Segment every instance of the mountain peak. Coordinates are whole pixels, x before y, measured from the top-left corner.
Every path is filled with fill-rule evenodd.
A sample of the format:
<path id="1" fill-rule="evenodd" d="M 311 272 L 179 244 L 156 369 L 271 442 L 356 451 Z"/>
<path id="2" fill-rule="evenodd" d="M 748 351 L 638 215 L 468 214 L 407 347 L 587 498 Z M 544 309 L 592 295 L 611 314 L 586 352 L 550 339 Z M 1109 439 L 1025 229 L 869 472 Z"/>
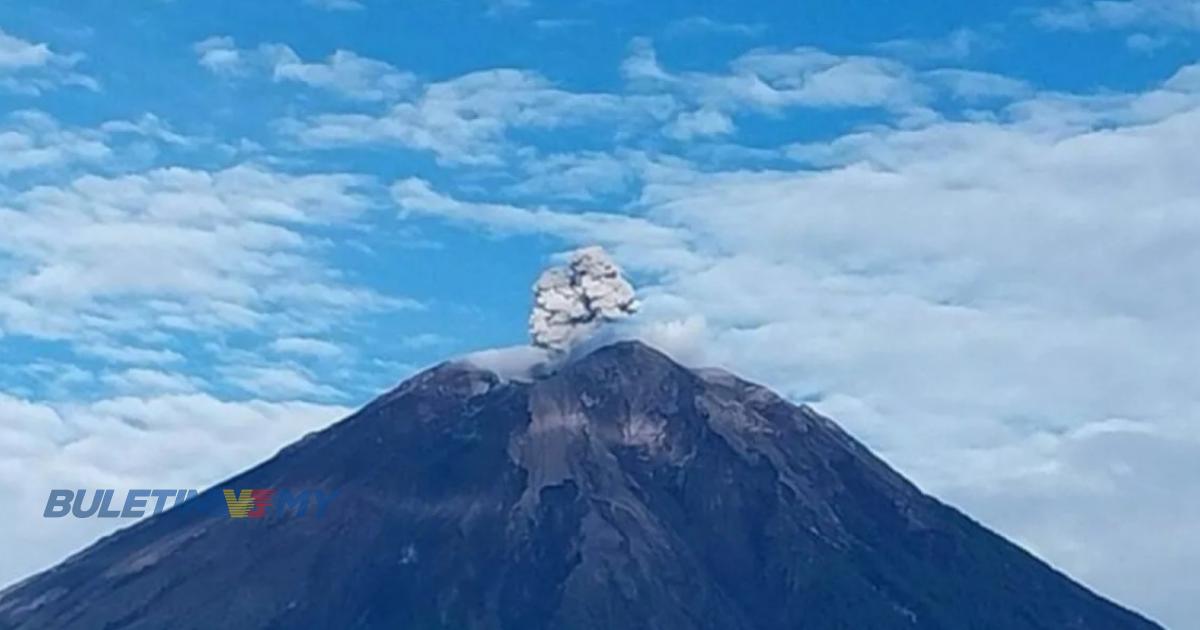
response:
<path id="1" fill-rule="evenodd" d="M 1158 626 L 1089 592 L 1019 548 L 926 495 L 827 419 L 726 372 L 688 370 L 642 342 L 623 340 L 519 380 L 504 375 L 536 358 L 523 350 L 446 363 L 425 371 L 348 418 L 286 449 L 274 458 L 200 495 L 201 501 L 225 488 L 319 487 L 337 491 L 337 501 L 323 518 L 273 518 L 250 522 L 173 510 L 140 522 L 0 595 L 0 628 L 311 627 L 391 627 L 514 630 L 629 628 L 651 630 L 765 630 L 840 628 L 955 630 L 1154 629 Z M 252 585 L 252 596 L 229 597 L 229 584 Z"/>
<path id="2" fill-rule="evenodd" d="M 587 354 L 587 358 L 601 358 L 611 355 L 637 360 L 664 361 L 674 363 L 674 361 L 663 352 L 637 339 L 623 339 L 600 347 Z"/>

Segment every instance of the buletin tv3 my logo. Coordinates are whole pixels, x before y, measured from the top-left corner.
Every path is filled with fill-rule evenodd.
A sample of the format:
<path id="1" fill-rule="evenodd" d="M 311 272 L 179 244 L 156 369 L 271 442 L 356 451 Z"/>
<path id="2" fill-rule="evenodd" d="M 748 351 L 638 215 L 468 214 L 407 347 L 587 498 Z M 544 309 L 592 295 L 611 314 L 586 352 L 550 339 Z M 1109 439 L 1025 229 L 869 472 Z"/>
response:
<path id="1" fill-rule="evenodd" d="M 117 491 L 113 489 L 79 490 L 57 489 L 51 490 L 44 512 L 45 518 L 60 518 L 68 516 L 79 518 L 137 518 L 162 512 L 167 509 L 184 510 L 206 515 L 221 515 L 236 519 L 259 519 L 269 516 L 323 516 L 336 495 L 336 491 L 317 489 L 234 489 L 226 488 L 218 495 L 214 493 L 202 494 L 193 489 L 132 489 L 126 492 L 123 501 L 116 501 Z"/>
<path id="2" fill-rule="evenodd" d="M 223 489 L 223 493 L 229 514 L 231 518 L 261 518 L 266 515 L 266 510 L 272 506 L 273 489 L 250 489 L 242 490 L 237 495 L 233 489 Z"/>

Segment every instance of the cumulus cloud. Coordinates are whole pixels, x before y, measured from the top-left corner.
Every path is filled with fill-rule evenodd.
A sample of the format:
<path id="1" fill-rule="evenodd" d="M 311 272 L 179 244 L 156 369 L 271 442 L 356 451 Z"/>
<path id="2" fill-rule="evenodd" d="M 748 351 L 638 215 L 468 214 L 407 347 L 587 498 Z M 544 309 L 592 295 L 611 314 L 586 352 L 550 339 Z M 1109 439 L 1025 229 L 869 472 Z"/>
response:
<path id="1" fill-rule="evenodd" d="M 345 394 L 334 387 L 320 383 L 304 369 L 294 365 L 226 365 L 218 369 L 227 381 L 244 391 L 265 399 L 282 401 L 291 399 L 318 400 L 337 400 L 345 398 Z"/>
<path id="2" fill-rule="evenodd" d="M 1101 591 L 1180 626 L 1192 621 L 1200 594 L 1191 576 L 1200 536 L 1179 528 L 1179 504 L 1200 505 L 1195 484 L 1197 402 L 1192 371 L 1197 352 L 1197 180 L 1192 166 L 1200 128 L 1200 70 L 1187 66 L 1157 88 L 1135 93 L 1047 93 L 1016 79 L 959 68 L 929 68 L 922 64 L 971 56 L 981 41 L 955 32 L 945 40 L 889 42 L 866 56 L 805 48 L 753 50 L 720 67 L 682 71 L 662 62 L 648 40 L 635 41 L 622 68 L 628 82 L 615 94 L 568 87 L 529 69 L 495 69 L 410 86 L 404 70 L 348 52 L 310 60 L 285 47 L 241 48 L 225 37 L 197 46 L 199 62 L 220 74 L 303 85 L 356 100 L 343 111 L 296 111 L 277 126 L 298 148 L 384 146 L 421 151 L 472 176 L 448 180 L 400 179 L 389 190 L 403 220 L 441 219 L 497 236 L 550 237 L 574 247 L 600 243 L 642 278 L 638 331 L 690 364 L 721 364 L 830 413 L 913 478 Z M 116 348 L 150 349 L 156 341 L 110 338 L 142 329 L 165 335 L 257 332 L 257 346 L 299 357 L 329 350 L 307 342 L 348 313 L 384 303 L 374 292 L 347 287 L 322 256 L 329 228 L 365 214 L 372 182 L 351 175 L 292 175 L 257 164 L 210 171 L 166 169 L 91 177 L 9 191 L 0 204 L 0 257 L 0 335 L 67 336 Z M 333 395 L 307 367 L 232 354 L 208 385 L 230 385 L 272 397 Z M 837 108 L 872 108 L 873 126 L 824 130 L 821 141 L 787 145 L 762 134 L 752 146 L 739 146 L 739 124 Z M 1075 2 L 1084 28 L 1178 30 L 1183 2 Z M 539 361 L 537 348 L 471 359 L 517 376 Z M 13 402 L 57 436 L 76 414 L 29 401 Z M 32 136 L 6 146 L 28 164 L 64 139 Z M 574 150 L 538 141 L 565 128 L 599 142 Z M 128 352 L 128 368 L 179 367 L 164 357 Z M 49 160 L 82 166 L 98 160 L 69 154 Z M 19 431 L 8 438 L 19 450 L 37 445 Z M 62 364 L 37 364 L 47 380 Z M 652 126 L 679 143 L 641 133 Z M 549 281 L 552 296 L 572 281 Z M 126 428 L 146 420 L 122 416 Z"/>
<path id="3" fill-rule="evenodd" d="M 1179 495 L 1180 480 L 1195 479 L 1200 458 L 1200 443 L 1192 426 L 1195 414 L 1184 423 L 1150 423 L 1116 419 L 1095 422 L 1057 435 L 1036 435 L 1014 446 L 1004 459 L 1021 457 L 1017 450 L 1023 447 L 1054 461 L 1055 465 L 1038 467 L 1007 483 L 985 487 L 951 486 L 942 491 L 946 497 L 1015 538 L 1036 553 L 1070 567 L 1089 584 L 1106 590 L 1129 581 L 1129 576 L 1187 576 L 1200 561 L 1200 542 L 1191 530 L 1200 517 L 1200 502 Z M 1186 627 L 1187 620 L 1195 618 L 1194 601 L 1156 582 L 1129 585 L 1127 589 L 1138 605 L 1169 628 Z M 1104 549 L 1104 558 L 1098 558 L 1097 549 Z"/>
<path id="4" fill-rule="evenodd" d="M 337 50 L 322 62 L 305 62 L 288 46 L 277 44 L 260 46 L 260 52 L 268 58 L 272 68 L 272 75 L 275 81 L 294 81 L 361 100 L 382 100 L 395 97 L 409 90 L 417 81 L 411 73 L 402 72 L 384 62 L 359 56 L 351 51 Z"/>
<path id="5" fill-rule="evenodd" d="M 242 54 L 231 37 L 225 36 L 213 36 L 196 43 L 193 48 L 198 58 L 198 62 L 201 66 L 214 73 L 228 76 L 238 74 L 245 70 L 244 61 Z"/>
<path id="6" fill-rule="evenodd" d="M 734 124 L 728 114 L 712 109 L 703 108 L 692 112 L 683 112 L 665 128 L 665 133 L 669 136 L 679 140 L 687 141 L 699 137 L 724 135 L 734 131 Z"/>
<path id="7" fill-rule="evenodd" d="M 107 398 L 85 403 L 45 404 L 0 391 L 0 502 L 9 509 L 0 527 L 0 538 L 25 544 L 6 546 L 4 563 L 0 564 L 0 584 L 8 584 L 34 571 L 44 569 L 129 521 L 106 519 L 43 519 L 42 513 L 51 488 L 205 488 L 272 455 L 282 445 L 348 414 L 348 408 L 299 402 L 229 401 L 198 393 L 164 394 Z"/>
<path id="8" fill-rule="evenodd" d="M 604 323 L 622 320 L 636 313 L 638 306 L 632 285 L 624 279 L 620 269 L 601 247 L 588 247 L 571 252 L 566 266 L 552 267 L 543 272 L 534 286 L 534 303 L 529 322 L 530 336 L 535 346 L 562 353 L 592 334 Z"/>
<path id="9" fill-rule="evenodd" d="M 521 154 L 521 172 L 514 184 L 505 190 L 515 196 L 543 199 L 550 198 L 577 201 L 586 201 L 627 191 L 634 177 L 632 161 L 636 161 L 638 156 L 629 154 L 613 154 L 595 151 L 553 154 L 545 154 L 535 151 L 526 151 Z"/>
<path id="10" fill-rule="evenodd" d="M 101 124 L 98 130 L 109 135 L 115 135 L 130 134 L 156 140 L 167 145 L 184 146 L 192 146 L 201 142 L 199 138 L 192 137 L 176 132 L 168 122 L 151 113 L 146 113 L 136 119 L 132 120 L 113 120 Z"/>
<path id="11" fill-rule="evenodd" d="M 367 310 L 419 308 L 412 300 L 385 297 L 350 284 L 326 267 L 322 257 L 332 245 L 330 227 L 355 220 L 371 206 L 369 178 L 344 174 L 291 174 L 247 163 L 210 171 L 193 168 L 156 168 L 101 175 L 49 176 L 53 168 L 109 160 L 104 150 L 80 151 L 71 147 L 112 145 L 114 137 L 130 134 L 173 144 L 190 142 L 155 117 L 110 122 L 91 130 L 66 129 L 41 113 L 12 114 L 0 145 L 20 168 L 39 172 L 36 183 L 6 187 L 0 218 L 0 334 L 16 365 L 21 363 L 24 337 L 68 341 L 79 364 L 100 360 L 106 365 L 92 370 L 48 359 L 4 369 L 13 387 L 0 394 L 0 501 L 14 509 L 0 530 L 4 539 L 29 541 L 20 548 L 6 549 L 0 582 L 7 583 L 52 564 L 125 522 L 64 519 L 50 523 L 40 516 L 50 488 L 205 487 L 269 456 L 279 447 L 350 412 L 347 408 L 295 400 L 344 399 L 344 394 L 304 368 L 211 343 L 203 346 L 224 364 L 198 356 L 198 340 L 225 340 L 232 329 L 243 339 L 271 341 L 275 352 L 328 357 L 333 345 L 300 335 L 317 333 Z M 222 400 L 215 392 L 239 389 L 269 400 Z M 214 374 L 207 381 L 194 375 L 206 363 Z M 399 370 L 395 364 L 379 364 L 374 371 Z"/>
<path id="12" fill-rule="evenodd" d="M 665 135 L 682 140 L 731 134 L 735 131 L 731 114 L 778 114 L 794 109 L 877 109 L 889 113 L 906 125 L 923 124 L 940 116 L 933 105 L 945 97 L 968 103 L 984 98 L 1010 100 L 1026 96 L 1033 92 L 1023 82 L 991 73 L 953 68 L 917 69 L 893 58 L 868 55 L 841 55 L 810 47 L 787 49 L 754 49 L 729 62 L 727 71 L 677 72 L 663 66 L 650 39 L 634 39 L 621 69 L 632 90 L 649 93 L 668 92 L 680 103 L 690 106 L 663 127 Z M 967 47 L 975 37 L 966 30 L 951 38 L 952 44 L 929 42 L 928 47 Z M 880 44 L 881 50 L 914 49 L 927 45 L 905 40 Z M 926 50 L 927 58 L 949 59 L 955 57 L 949 50 Z"/>
<path id="13" fill-rule="evenodd" d="M 1118 30 L 1140 28 L 1193 31 L 1200 30 L 1200 1 L 1194 0 L 1092 0 L 1080 2 L 1076 0 L 1034 12 L 1035 23 L 1045 28 L 1056 30 L 1078 30 L 1082 31 L 1111 29 Z"/>
<path id="14" fill-rule="evenodd" d="M 608 219 L 567 209 L 459 200 L 412 180 L 392 187 L 399 205 L 499 234 L 549 234 L 579 245 L 594 237 L 655 281 L 640 288 L 642 334 L 692 364 L 720 364 L 825 410 L 927 489 L 953 501 L 1107 595 L 1161 617 L 1168 625 L 1187 624 L 1197 592 L 1182 562 L 1163 560 L 1172 554 L 1194 559 L 1200 537 L 1185 531 L 1166 540 L 1144 535 L 1178 524 L 1177 504 L 1197 504 L 1194 427 L 1200 420 L 1200 400 L 1191 386 L 1192 358 L 1200 353 L 1194 308 L 1199 301 L 1200 182 L 1190 168 L 1200 133 L 1200 74 L 1187 66 L 1157 87 L 1140 93 L 1091 95 L 1036 92 L 1024 84 L 983 81 L 974 76 L 936 74 L 938 80 L 972 83 L 964 92 L 1004 92 L 1008 100 L 985 116 L 963 121 L 936 116 L 912 124 L 863 128 L 826 142 L 779 148 L 799 161 L 795 165 L 753 169 L 662 159 L 635 162 L 636 200 Z M 761 76 L 784 76 L 805 58 L 762 54 L 753 61 Z M 1095 549 L 1136 548 L 1145 561 L 1113 560 Z M 643 56 L 642 79 L 667 72 Z"/>
<path id="15" fill-rule="evenodd" d="M 213 36 L 194 45 L 199 64 L 215 74 L 231 77 L 260 73 L 278 83 L 286 82 L 297 83 L 353 99 L 368 101 L 375 101 L 394 98 L 408 91 L 417 81 L 411 73 L 401 71 L 386 62 L 360 56 L 353 52 L 339 49 L 321 61 L 305 61 L 288 45 L 268 42 L 251 49 L 240 49 L 234 40 L 227 36 Z"/>
<path id="16" fill-rule="evenodd" d="M 83 176 L 61 186 L 37 186 L 10 196 L 0 206 L 0 219 L 7 228 L 0 235 L 0 251 L 13 261 L 0 281 L 7 299 L 0 301 L 0 327 L 10 332 L 62 338 L 89 330 L 102 333 L 133 329 L 215 330 L 231 328 L 254 329 L 272 320 L 283 325 L 290 315 L 345 312 L 347 308 L 403 306 L 359 289 L 349 289 L 327 276 L 312 257 L 303 226 L 327 224 L 354 217 L 368 205 L 359 191 L 366 181 L 355 175 L 287 175 L 256 166 L 244 165 L 214 172 L 172 168 L 111 177 Z"/>
<path id="17" fill-rule="evenodd" d="M 667 89 L 676 92 L 680 97 L 716 110 L 747 108 L 762 110 L 777 110 L 790 107 L 909 107 L 920 98 L 921 89 L 911 71 L 903 64 L 879 57 L 839 56 L 813 48 L 799 48 L 791 50 L 754 50 L 731 62 L 729 73 L 671 72 L 660 63 L 652 43 L 645 39 L 634 40 L 623 66 L 624 76 L 635 86 L 645 89 Z"/>
<path id="18" fill-rule="evenodd" d="M 670 99 L 634 95 L 629 97 L 599 93 L 579 93 L 559 88 L 538 73 L 513 69 L 496 69 L 469 73 L 446 81 L 424 85 L 417 97 L 399 100 L 382 114 L 321 114 L 305 118 L 286 119 L 280 122 L 280 130 L 308 146 L 327 147 L 362 145 L 400 145 L 434 154 L 441 162 L 449 164 L 501 164 L 508 132 L 517 129 L 531 131 L 582 127 L 602 121 L 617 125 L 632 126 L 666 117 L 673 105 Z"/>
<path id="19" fill-rule="evenodd" d="M 515 205 L 464 201 L 437 191 L 425 180 L 411 178 L 395 182 L 391 188 L 392 197 L 404 216 L 427 216 L 441 218 L 466 225 L 479 226 L 500 235 L 545 234 L 567 237 L 575 244 L 598 243 L 607 247 L 612 245 L 620 257 L 649 255 L 657 257 L 665 251 L 674 262 L 688 258 L 684 236 L 679 230 L 640 217 L 602 212 L 573 212 L 542 208 L 527 208 Z"/>
<path id="20" fill-rule="evenodd" d="M 42 111 L 27 109 L 13 111 L 0 121 L 0 179 L 16 174 L 33 175 L 45 180 L 54 180 L 57 175 L 95 167 L 128 167 L 130 163 L 138 163 L 138 151 L 145 151 L 149 146 L 182 148 L 217 147 L 217 143 L 207 139 L 183 134 L 174 130 L 170 124 L 149 112 L 133 119 L 113 119 L 92 127 L 77 127 L 64 124 L 58 119 Z"/>
<path id="21" fill-rule="evenodd" d="M 70 129 L 62 127 L 57 120 L 41 112 L 26 110 L 10 113 L 0 131 L 0 176 L 31 170 L 56 168 L 75 163 L 101 162 L 114 154 L 106 142 L 106 134 L 98 130 Z"/>
<path id="22" fill-rule="evenodd" d="M 20 39 L 0 30 L 0 68 L 7 70 L 44 66 L 52 60 L 54 55 L 46 44 L 36 44 Z"/>
<path id="23" fill-rule="evenodd" d="M 64 54 L 56 52 L 44 43 L 35 43 L 19 38 L 0 29 L 0 89 L 27 95 L 37 95 L 47 90 L 64 86 L 75 86 L 95 90 L 100 87 L 94 79 L 74 70 L 83 57 L 77 54 Z"/>

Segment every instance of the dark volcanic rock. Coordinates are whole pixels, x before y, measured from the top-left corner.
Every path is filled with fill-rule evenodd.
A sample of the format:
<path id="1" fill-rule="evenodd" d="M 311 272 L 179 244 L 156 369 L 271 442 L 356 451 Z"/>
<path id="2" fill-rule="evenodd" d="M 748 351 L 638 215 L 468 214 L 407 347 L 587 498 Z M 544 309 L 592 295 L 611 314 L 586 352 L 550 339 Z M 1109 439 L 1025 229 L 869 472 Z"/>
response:
<path id="1" fill-rule="evenodd" d="M 126 529 L 0 595 L 0 628 L 387 628 L 477 630 L 602 629 L 691 630 L 862 629 L 989 630 L 1147 629 L 1160 627 L 1095 595 L 1025 552 L 916 489 L 830 421 L 726 373 L 689 371 L 637 342 L 606 347 L 533 383 L 509 382 L 466 364 L 446 364 L 421 374 L 352 416 L 289 447 L 274 458 L 217 488 L 336 488 L 340 493 L 325 517 L 238 520 L 175 509 Z M 196 501 L 222 501 L 216 489 Z"/>

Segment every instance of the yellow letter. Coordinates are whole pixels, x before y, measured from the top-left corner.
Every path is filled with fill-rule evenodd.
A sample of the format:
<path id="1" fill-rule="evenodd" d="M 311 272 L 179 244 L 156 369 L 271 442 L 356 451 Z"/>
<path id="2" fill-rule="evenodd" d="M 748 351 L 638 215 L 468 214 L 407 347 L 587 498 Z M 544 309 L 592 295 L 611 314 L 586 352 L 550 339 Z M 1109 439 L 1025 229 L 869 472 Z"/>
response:
<path id="1" fill-rule="evenodd" d="M 235 496 L 233 489 L 224 489 L 223 492 L 229 513 L 231 518 L 246 518 L 254 503 L 253 492 L 251 489 L 244 489 L 240 491 L 239 495 Z"/>

